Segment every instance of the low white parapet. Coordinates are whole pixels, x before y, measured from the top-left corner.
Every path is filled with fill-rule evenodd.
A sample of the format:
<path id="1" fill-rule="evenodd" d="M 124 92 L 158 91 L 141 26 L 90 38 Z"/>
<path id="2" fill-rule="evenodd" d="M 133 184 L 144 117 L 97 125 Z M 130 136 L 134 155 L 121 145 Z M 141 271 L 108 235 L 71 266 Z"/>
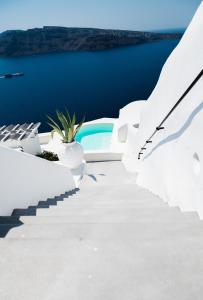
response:
<path id="1" fill-rule="evenodd" d="M 16 151 L 12 149 L 0 146 L 0 198 L 0 216 L 10 216 L 14 208 L 26 208 L 31 205 L 37 205 L 40 200 L 45 200 L 59 195 L 67 191 L 73 190 L 76 186 L 70 170 L 63 166 L 54 164 L 54 163 L 26 153 Z"/>
<path id="2" fill-rule="evenodd" d="M 91 152 L 85 152 L 84 157 L 87 162 L 91 162 L 106 161 L 121 161 L 122 159 L 123 153 L 119 152 L 100 151 L 93 151 Z"/>
<path id="3" fill-rule="evenodd" d="M 28 153 L 34 155 L 41 154 L 41 148 L 39 138 L 37 133 L 36 135 L 34 135 L 28 139 L 25 139 L 20 142 L 20 144 L 23 150 L 23 152 Z"/>

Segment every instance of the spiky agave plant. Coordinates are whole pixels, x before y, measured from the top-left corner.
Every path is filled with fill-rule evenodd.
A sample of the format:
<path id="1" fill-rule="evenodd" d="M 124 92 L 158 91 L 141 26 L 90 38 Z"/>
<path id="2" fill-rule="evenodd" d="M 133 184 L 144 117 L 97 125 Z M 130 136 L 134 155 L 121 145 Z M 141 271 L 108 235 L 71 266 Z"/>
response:
<path id="1" fill-rule="evenodd" d="M 49 120 L 48 125 L 53 129 L 51 133 L 52 139 L 53 137 L 54 132 L 58 133 L 61 136 L 63 144 L 64 143 L 71 143 L 75 141 L 75 139 L 76 135 L 82 126 L 85 120 L 85 117 L 83 117 L 81 121 L 76 125 L 77 122 L 75 112 L 72 117 L 68 111 L 67 109 L 65 113 L 64 113 L 58 110 L 56 110 L 56 115 L 59 121 L 59 124 L 52 118 L 49 116 L 47 116 L 48 120 Z"/>

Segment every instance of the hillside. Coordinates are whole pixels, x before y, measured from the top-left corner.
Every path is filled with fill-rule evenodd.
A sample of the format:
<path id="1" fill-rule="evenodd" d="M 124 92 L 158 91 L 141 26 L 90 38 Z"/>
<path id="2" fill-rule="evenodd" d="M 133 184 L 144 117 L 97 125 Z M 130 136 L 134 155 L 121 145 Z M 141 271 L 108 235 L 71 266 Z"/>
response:
<path id="1" fill-rule="evenodd" d="M 81 50 L 86 51 L 92 51 L 108 49 L 130 45 L 135 45 L 168 39 L 177 39 L 181 38 L 182 34 L 172 33 L 166 33 L 166 34 L 136 31 L 114 30 L 110 30 L 86 28 L 71 28 L 51 26 L 44 26 L 46 27 L 26 30 L 12 30 L 6 31 L 0 34 L 0 56 L 18 56 L 48 53 L 71 51 L 77 51 Z"/>

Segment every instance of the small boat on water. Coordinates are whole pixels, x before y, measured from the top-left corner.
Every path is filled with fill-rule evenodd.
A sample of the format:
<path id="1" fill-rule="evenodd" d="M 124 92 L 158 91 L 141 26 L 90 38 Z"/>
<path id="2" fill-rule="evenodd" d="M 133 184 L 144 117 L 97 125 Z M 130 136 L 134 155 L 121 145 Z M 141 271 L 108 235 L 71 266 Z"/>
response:
<path id="1" fill-rule="evenodd" d="M 10 73 L 2 75 L 1 78 L 10 79 L 10 78 L 24 76 L 24 73 L 20 72 L 16 73 L 10 74 L 12 73 Z"/>
<path id="2" fill-rule="evenodd" d="M 3 75 L 3 78 L 12 78 L 14 76 L 11 74 L 7 74 Z"/>
<path id="3" fill-rule="evenodd" d="M 14 73 L 13 76 L 24 76 L 24 73 L 20 72 L 16 73 Z"/>

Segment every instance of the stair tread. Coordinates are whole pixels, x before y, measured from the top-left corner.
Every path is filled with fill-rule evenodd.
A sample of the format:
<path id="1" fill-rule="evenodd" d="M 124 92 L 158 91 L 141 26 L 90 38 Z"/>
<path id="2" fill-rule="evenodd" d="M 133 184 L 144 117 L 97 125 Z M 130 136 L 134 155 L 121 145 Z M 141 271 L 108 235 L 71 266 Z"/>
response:
<path id="1" fill-rule="evenodd" d="M 177 237 L 178 235 L 181 240 L 184 237 L 200 238 L 202 235 L 203 227 L 203 223 L 199 222 L 186 222 L 182 223 L 178 222 L 173 222 L 173 225 L 170 221 L 166 222 L 162 222 L 160 227 L 160 222 L 152 222 L 144 223 L 140 221 L 135 223 L 122 223 L 90 224 L 86 223 L 80 224 L 69 223 L 55 224 L 25 224 L 21 226 L 12 228 L 7 235 L 7 238 L 24 238 L 28 239 L 37 238 L 49 239 L 66 238 L 80 238 L 85 239 L 100 238 L 98 239 L 113 238 L 115 236 L 124 238 L 127 231 L 131 238 L 135 237 L 141 240 L 145 238 L 149 239 L 160 238 L 165 239 L 172 236 Z M 0 233 L 3 228 L 0 225 Z M 143 223 L 145 225 L 143 228 Z"/>

